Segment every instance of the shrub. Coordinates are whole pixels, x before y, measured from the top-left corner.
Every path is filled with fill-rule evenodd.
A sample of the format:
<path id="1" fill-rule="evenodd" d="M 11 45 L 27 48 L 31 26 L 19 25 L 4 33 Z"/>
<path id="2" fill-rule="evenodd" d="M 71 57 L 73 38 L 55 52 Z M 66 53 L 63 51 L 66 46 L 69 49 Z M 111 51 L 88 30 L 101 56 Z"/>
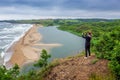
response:
<path id="1" fill-rule="evenodd" d="M 48 63 L 47 59 L 48 60 L 49 57 L 50 59 L 51 55 L 47 53 L 47 51 L 43 49 L 41 55 L 40 53 L 40 58 L 36 64 L 33 65 L 35 66 L 42 67 L 46 67 Z"/>
<path id="2" fill-rule="evenodd" d="M 120 48 L 119 50 L 120 46 L 120 42 L 118 45 L 118 46 L 115 47 L 114 52 L 115 52 L 112 59 L 109 64 L 109 66 L 112 70 L 113 72 L 116 76 L 117 80 L 120 80 Z"/>
<path id="3" fill-rule="evenodd" d="M 15 66 L 12 68 L 8 70 L 7 70 L 5 66 L 1 66 L 0 69 L 0 80 L 17 80 L 17 78 L 19 75 L 19 67 L 16 63 Z"/>

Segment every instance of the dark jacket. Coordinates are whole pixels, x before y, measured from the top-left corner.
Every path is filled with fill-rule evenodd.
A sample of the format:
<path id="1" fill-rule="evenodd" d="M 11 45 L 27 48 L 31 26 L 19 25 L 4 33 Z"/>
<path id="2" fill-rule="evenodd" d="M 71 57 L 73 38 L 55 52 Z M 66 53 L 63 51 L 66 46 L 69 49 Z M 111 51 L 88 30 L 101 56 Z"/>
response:
<path id="1" fill-rule="evenodd" d="M 91 36 L 89 35 L 82 35 L 83 38 L 85 38 L 85 44 L 86 48 L 88 46 L 90 46 Z"/>

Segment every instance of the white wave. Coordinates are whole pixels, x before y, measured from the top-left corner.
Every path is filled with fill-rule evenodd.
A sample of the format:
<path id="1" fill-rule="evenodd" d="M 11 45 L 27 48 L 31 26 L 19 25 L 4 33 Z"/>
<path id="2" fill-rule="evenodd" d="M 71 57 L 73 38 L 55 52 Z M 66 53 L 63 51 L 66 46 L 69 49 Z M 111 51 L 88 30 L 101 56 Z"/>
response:
<path id="1" fill-rule="evenodd" d="M 4 53 L 4 52 L 2 51 L 1 56 L 3 59 Z"/>
<path id="2" fill-rule="evenodd" d="M 10 36 L 0 36 L 0 39 L 12 38 Z"/>
<path id="3" fill-rule="evenodd" d="M 2 50 L 1 57 L 4 58 L 4 64 L 8 61 L 9 61 L 12 55 L 12 51 L 8 51 L 9 48 L 23 36 L 24 36 L 25 32 L 29 30 L 32 26 L 31 24 L 18 24 L 4 23 L 0 23 L 0 42 L 1 46 L 0 44 L 0 49 L 4 50 L 3 52 Z"/>
<path id="4" fill-rule="evenodd" d="M 3 46 L 0 46 L 0 49 L 5 49 L 9 46 L 7 45 Z"/>
<path id="5" fill-rule="evenodd" d="M 11 30 L 12 31 L 19 32 L 20 30 L 21 34 L 22 35 L 14 37 L 13 41 L 9 44 L 5 50 L 6 51 L 2 53 L 1 56 L 2 57 L 4 58 L 4 64 L 7 64 L 5 63 L 9 61 L 11 57 L 13 52 L 9 51 L 8 51 L 11 46 L 15 44 L 14 43 L 18 41 L 19 39 L 25 35 L 25 32 L 29 30 L 32 26 L 33 25 L 27 25 L 29 24 L 25 25 L 27 24 L 21 24 L 23 25 L 14 26 Z M 11 29 L 7 30 L 9 31 Z"/>
<path id="6" fill-rule="evenodd" d="M 11 26 L 13 27 L 7 27 L 6 29 L 6 27 L 1 30 L 0 33 L 2 34 L 11 33 L 20 32 L 24 32 L 26 29 L 26 27 L 27 29 L 29 24 L 17 24 L 15 25 Z"/>

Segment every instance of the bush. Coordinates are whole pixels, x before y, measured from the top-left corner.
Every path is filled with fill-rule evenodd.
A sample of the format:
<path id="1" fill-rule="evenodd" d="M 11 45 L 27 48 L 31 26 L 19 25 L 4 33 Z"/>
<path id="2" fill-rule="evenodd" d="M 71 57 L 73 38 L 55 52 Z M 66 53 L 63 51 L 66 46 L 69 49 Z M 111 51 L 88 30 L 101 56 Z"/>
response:
<path id="1" fill-rule="evenodd" d="M 42 67 L 46 67 L 48 63 L 47 59 L 48 60 L 49 57 L 50 59 L 51 55 L 47 53 L 47 51 L 43 49 L 41 55 L 40 53 L 40 58 L 36 64 L 33 65 L 35 66 Z"/>
<path id="2" fill-rule="evenodd" d="M 0 80 L 17 80 L 17 78 L 19 75 L 19 68 L 17 64 L 14 64 L 16 65 L 12 68 L 8 70 L 7 70 L 5 66 L 1 66 L 0 69 Z"/>
<path id="3" fill-rule="evenodd" d="M 114 52 L 115 52 L 112 59 L 109 64 L 109 66 L 112 70 L 113 72 L 116 76 L 117 80 L 120 80 L 120 48 L 119 50 L 120 46 L 120 42 L 118 45 L 118 46 L 115 47 Z"/>

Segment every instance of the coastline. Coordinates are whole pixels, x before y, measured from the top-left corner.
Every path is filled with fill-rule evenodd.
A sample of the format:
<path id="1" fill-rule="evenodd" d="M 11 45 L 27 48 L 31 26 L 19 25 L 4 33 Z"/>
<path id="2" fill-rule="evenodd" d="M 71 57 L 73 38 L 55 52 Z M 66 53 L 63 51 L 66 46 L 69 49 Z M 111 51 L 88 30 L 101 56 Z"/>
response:
<path id="1" fill-rule="evenodd" d="M 51 49 L 49 48 L 58 47 L 56 46 L 61 46 L 61 44 L 45 44 L 41 42 L 40 42 L 42 38 L 42 35 L 40 33 L 39 34 L 37 30 L 42 27 L 41 25 L 37 26 L 38 25 L 33 25 L 33 27 L 32 27 L 27 31 L 23 37 L 18 40 L 15 44 L 11 46 L 9 51 L 12 51 L 12 55 L 9 61 L 5 63 L 5 65 L 7 68 L 11 68 L 14 64 L 17 64 L 21 67 L 25 64 L 29 62 L 33 62 L 38 60 L 40 55 L 40 51 L 41 53 L 42 49 L 46 49 L 48 51 Z"/>

